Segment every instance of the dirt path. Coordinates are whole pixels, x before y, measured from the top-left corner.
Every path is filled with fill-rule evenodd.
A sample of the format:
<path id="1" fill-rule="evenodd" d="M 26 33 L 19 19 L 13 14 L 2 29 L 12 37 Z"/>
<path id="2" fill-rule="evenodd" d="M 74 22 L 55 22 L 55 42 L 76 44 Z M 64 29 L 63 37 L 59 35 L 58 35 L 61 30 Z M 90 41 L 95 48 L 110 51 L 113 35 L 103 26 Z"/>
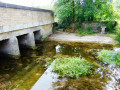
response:
<path id="1" fill-rule="evenodd" d="M 82 36 L 78 36 L 74 33 L 70 33 L 60 32 L 58 33 L 56 33 L 50 36 L 49 39 L 49 40 L 54 41 L 70 42 L 81 42 L 85 43 L 83 42 L 90 43 L 96 43 L 109 44 L 118 44 L 118 42 L 111 38 L 111 37 L 99 35 L 92 35 Z"/>

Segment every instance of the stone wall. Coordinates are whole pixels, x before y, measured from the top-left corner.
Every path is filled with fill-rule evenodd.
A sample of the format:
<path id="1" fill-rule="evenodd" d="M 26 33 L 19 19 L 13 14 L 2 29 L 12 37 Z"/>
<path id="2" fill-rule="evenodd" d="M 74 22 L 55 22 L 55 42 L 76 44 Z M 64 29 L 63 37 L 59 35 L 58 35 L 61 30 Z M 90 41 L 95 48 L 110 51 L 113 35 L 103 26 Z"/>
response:
<path id="1" fill-rule="evenodd" d="M 33 23 L 47 23 L 52 20 L 53 20 L 53 16 L 51 16 L 51 12 L 36 11 L 26 10 L 15 9 L 9 8 L 4 8 L 0 7 L 0 26 L 16 25 L 20 24 Z"/>
<path id="2" fill-rule="evenodd" d="M 89 28 L 89 26 L 92 27 L 93 32 L 101 32 L 101 26 L 106 25 L 104 23 L 93 22 L 89 23 L 82 23 L 82 24 L 86 30 L 88 26 Z"/>
<path id="3" fill-rule="evenodd" d="M 50 24 L 54 22 L 54 18 L 52 14 L 53 12 L 54 11 L 41 9 L 35 8 L 27 7 L 15 5 L 3 3 L 0 3 L 0 33 L 5 32 L 16 30 L 26 28 L 33 27 L 37 26 L 42 25 Z"/>

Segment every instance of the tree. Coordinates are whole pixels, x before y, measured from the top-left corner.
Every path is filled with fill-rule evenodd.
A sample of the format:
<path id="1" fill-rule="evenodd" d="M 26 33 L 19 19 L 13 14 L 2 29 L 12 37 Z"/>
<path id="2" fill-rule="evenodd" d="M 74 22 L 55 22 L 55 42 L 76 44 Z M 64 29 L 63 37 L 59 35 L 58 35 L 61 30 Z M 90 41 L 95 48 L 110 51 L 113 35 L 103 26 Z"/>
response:
<path id="1" fill-rule="evenodd" d="M 73 14 L 74 16 L 74 11 L 73 13 L 74 7 L 72 6 L 74 6 L 73 2 L 74 4 L 73 0 L 57 0 L 59 1 L 55 2 L 55 10 L 56 14 L 55 12 L 56 17 L 60 20 L 58 21 L 64 25 L 62 26 L 69 25 L 70 25 L 74 17 Z"/>
<path id="2" fill-rule="evenodd" d="M 55 10 L 57 19 L 58 17 L 60 24 L 61 22 L 63 26 L 66 26 L 71 24 L 72 23 L 78 22 L 80 23 L 86 21 L 90 21 L 88 22 L 95 21 L 110 21 L 115 19 L 116 17 L 116 13 L 112 0 L 57 0 L 55 4 Z"/>

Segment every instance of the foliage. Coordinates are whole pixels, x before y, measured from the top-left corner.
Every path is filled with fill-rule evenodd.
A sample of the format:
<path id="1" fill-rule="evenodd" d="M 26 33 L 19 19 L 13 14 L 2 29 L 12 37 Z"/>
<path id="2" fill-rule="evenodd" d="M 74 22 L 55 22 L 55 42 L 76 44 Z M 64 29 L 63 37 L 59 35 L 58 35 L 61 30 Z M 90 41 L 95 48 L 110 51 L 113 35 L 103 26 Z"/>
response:
<path id="1" fill-rule="evenodd" d="M 116 32 L 116 36 L 117 35 L 115 39 L 119 42 L 120 42 L 120 24 L 119 22 L 115 28 Z"/>
<path id="2" fill-rule="evenodd" d="M 73 78 L 77 78 L 81 76 L 92 74 L 92 70 L 91 70 L 93 66 L 93 65 L 85 60 L 85 59 L 77 57 L 70 57 L 66 58 L 62 58 L 59 60 L 57 59 L 54 64 L 53 67 L 53 71 L 57 72 L 61 77 L 65 77 L 65 76 Z"/>
<path id="3" fill-rule="evenodd" d="M 71 1 L 67 0 L 59 0 L 59 1 L 55 3 L 56 12 L 56 16 L 59 20 L 60 24 L 60 27 L 64 27 L 69 26 L 72 21 L 73 20 L 69 18 L 72 18 L 72 8 Z"/>
<path id="4" fill-rule="evenodd" d="M 116 29 L 115 28 L 117 24 L 117 22 L 115 21 L 106 21 L 105 23 L 107 27 L 106 30 L 111 33 L 115 33 Z"/>
<path id="5" fill-rule="evenodd" d="M 108 64 L 115 64 L 116 66 L 120 66 L 120 52 L 111 51 L 107 50 L 103 50 L 99 53 L 98 58 L 104 62 L 106 62 Z"/>
<path id="6" fill-rule="evenodd" d="M 92 1 L 94 0 L 57 0 L 55 3 L 55 15 L 59 20 L 61 26 L 64 27 L 68 26 L 72 23 L 79 22 L 77 23 L 81 23 L 87 21 L 112 21 L 116 19 L 116 17 L 117 19 L 119 15 L 112 1 L 113 0 L 95 0 L 95 2 Z"/>
<path id="7" fill-rule="evenodd" d="M 80 26 L 82 27 L 78 29 L 77 32 L 78 34 L 83 35 L 90 35 L 94 33 L 92 30 L 92 27 L 90 26 L 88 26 L 85 30 L 84 26 Z"/>
<path id="8" fill-rule="evenodd" d="M 120 44 L 120 34 L 118 34 L 115 38 Z"/>

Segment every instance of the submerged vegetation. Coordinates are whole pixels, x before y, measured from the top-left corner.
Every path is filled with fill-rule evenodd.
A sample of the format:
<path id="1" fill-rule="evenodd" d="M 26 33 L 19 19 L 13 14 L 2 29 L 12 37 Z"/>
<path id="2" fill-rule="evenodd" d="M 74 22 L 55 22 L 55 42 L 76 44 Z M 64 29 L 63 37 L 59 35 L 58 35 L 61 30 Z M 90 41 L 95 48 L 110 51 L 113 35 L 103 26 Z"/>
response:
<path id="1" fill-rule="evenodd" d="M 53 71 L 57 72 L 61 77 L 65 77 L 65 76 L 73 78 L 77 78 L 82 76 L 92 74 L 92 70 L 91 70 L 93 66 L 93 65 L 85 60 L 85 59 L 77 57 L 71 57 L 67 58 L 62 58 L 59 60 L 57 59 L 54 64 L 53 67 Z"/>
<path id="2" fill-rule="evenodd" d="M 103 50 L 99 53 L 98 57 L 99 59 L 108 64 L 115 64 L 116 66 L 120 66 L 120 52 L 118 52 L 107 50 Z"/>
<path id="3" fill-rule="evenodd" d="M 33 51 L 34 50 L 37 50 L 39 48 L 36 46 L 32 46 Z"/>

